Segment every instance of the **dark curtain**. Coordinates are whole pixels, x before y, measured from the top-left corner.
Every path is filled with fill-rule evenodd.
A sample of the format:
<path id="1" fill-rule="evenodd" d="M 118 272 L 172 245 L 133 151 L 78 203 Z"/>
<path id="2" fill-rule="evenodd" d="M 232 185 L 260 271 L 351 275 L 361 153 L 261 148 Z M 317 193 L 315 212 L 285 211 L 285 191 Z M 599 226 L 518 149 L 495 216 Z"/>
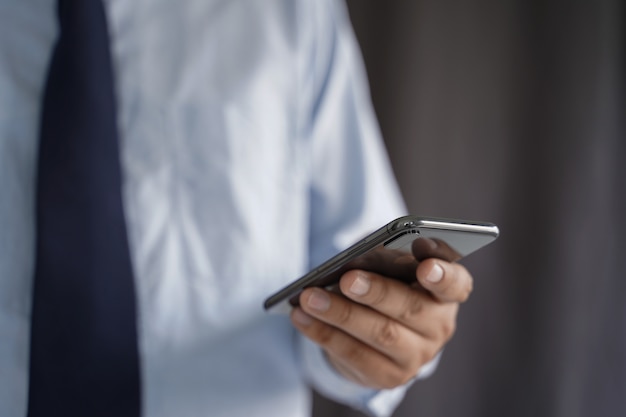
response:
<path id="1" fill-rule="evenodd" d="M 376 1 L 352 0 L 348 4 L 368 69 L 374 102 L 394 167 L 412 213 L 493 221 L 502 228 L 499 241 L 464 260 L 475 276 L 475 289 L 470 301 L 461 308 L 457 333 L 448 346 L 436 375 L 414 385 L 394 416 L 496 417 L 535 416 L 564 417 L 626 416 L 626 207 L 625 8 L 623 0 L 462 0 Z M 316 396 L 315 416 L 361 416 Z"/>

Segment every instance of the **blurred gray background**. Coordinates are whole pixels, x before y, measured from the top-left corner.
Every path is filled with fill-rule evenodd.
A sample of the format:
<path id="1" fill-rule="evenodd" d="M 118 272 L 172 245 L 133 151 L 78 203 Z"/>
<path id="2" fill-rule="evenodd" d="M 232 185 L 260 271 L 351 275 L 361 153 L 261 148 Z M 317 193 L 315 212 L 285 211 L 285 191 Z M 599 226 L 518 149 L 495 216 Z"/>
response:
<path id="1" fill-rule="evenodd" d="M 498 417 L 535 416 L 565 417 L 626 416 L 626 66 L 626 14 L 623 0 L 454 0 L 376 1 L 347 1 L 367 66 L 375 106 L 394 167 L 411 213 L 494 221 L 502 228 L 500 240 L 465 260 L 475 278 L 474 296 L 461 309 L 457 334 L 448 346 L 436 375 L 415 384 L 394 416 Z M 361 416 L 317 396 L 314 408 L 315 416 Z"/>

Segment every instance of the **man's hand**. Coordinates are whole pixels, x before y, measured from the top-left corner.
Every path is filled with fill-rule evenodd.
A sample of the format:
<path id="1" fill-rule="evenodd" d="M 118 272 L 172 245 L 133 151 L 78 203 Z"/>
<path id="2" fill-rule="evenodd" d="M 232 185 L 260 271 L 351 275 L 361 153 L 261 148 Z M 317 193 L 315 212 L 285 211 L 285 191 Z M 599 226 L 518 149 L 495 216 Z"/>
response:
<path id="1" fill-rule="evenodd" d="M 422 366 L 434 358 L 454 333 L 459 304 L 467 299 L 472 289 L 472 277 L 462 265 L 431 258 L 421 262 L 416 270 L 417 281 L 412 286 L 377 274 L 357 270 L 349 271 L 340 280 L 341 295 L 318 288 L 307 288 L 300 296 L 300 306 L 292 311 L 291 320 L 296 328 L 323 348 L 334 367 L 347 378 L 364 386 L 378 389 L 391 388 L 404 384 L 414 377 Z"/>

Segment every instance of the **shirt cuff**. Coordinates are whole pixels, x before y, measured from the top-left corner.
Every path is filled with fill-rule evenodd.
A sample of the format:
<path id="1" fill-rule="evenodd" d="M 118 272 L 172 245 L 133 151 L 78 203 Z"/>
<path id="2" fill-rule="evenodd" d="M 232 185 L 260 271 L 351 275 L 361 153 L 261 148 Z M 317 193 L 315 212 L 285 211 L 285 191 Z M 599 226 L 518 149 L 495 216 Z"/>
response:
<path id="1" fill-rule="evenodd" d="M 415 380 L 425 378 L 432 374 L 436 368 L 440 357 L 440 353 L 431 361 L 422 367 L 416 377 L 406 384 L 393 389 L 383 390 L 378 390 L 364 387 L 347 379 L 338 373 L 327 360 L 321 348 L 307 338 L 302 336 L 300 341 L 302 360 L 305 373 L 313 387 L 321 394 L 330 399 L 354 408 L 376 417 L 386 417 L 390 416 L 402 400 L 407 390 Z"/>

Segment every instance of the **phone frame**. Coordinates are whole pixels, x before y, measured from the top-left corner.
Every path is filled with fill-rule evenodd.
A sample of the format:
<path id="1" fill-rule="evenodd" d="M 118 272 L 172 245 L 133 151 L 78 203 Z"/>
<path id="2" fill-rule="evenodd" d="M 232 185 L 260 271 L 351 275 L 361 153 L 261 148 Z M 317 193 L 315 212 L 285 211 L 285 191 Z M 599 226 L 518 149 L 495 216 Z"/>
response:
<path id="1" fill-rule="evenodd" d="M 288 312 L 293 305 L 290 301 L 306 288 L 316 286 L 328 286 L 324 279 L 348 263 L 365 254 L 381 246 L 393 248 L 396 243 L 401 242 L 400 246 L 419 238 L 424 232 L 429 231 L 433 232 L 440 231 L 458 232 L 472 236 L 479 236 L 482 240 L 469 249 L 458 253 L 458 258 L 447 260 L 455 261 L 490 243 L 499 236 L 499 228 L 493 223 L 463 220 L 409 215 L 395 219 L 329 259 L 267 298 L 264 303 L 264 310 L 271 312 Z"/>

